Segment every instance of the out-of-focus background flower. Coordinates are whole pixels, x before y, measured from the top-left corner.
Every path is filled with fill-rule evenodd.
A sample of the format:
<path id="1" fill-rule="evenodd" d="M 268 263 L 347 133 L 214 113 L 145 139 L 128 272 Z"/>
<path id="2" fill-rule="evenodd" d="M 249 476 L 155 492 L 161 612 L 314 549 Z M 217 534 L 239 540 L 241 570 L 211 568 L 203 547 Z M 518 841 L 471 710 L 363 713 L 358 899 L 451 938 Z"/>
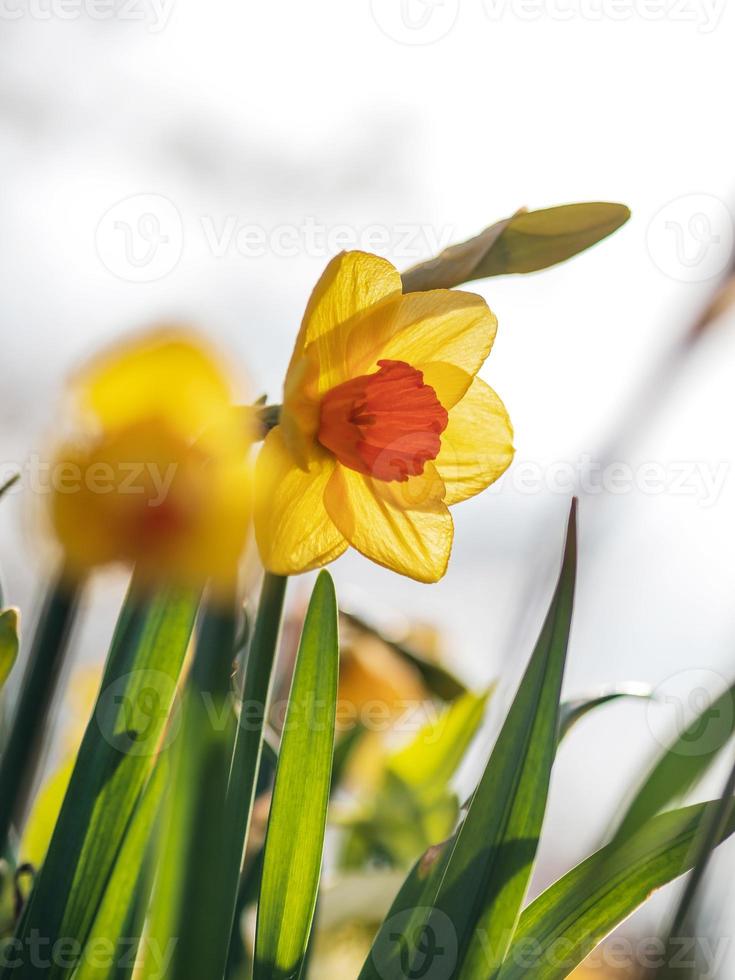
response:
<path id="1" fill-rule="evenodd" d="M 586 200 L 623 201 L 632 207 L 633 219 L 609 241 L 554 270 L 474 284 L 500 318 L 499 338 L 482 374 L 502 395 L 516 427 L 517 462 L 496 488 L 454 510 L 456 537 L 450 570 L 439 586 L 419 587 L 348 553 L 334 568 L 339 593 L 349 607 L 396 633 L 419 622 L 438 632 L 445 661 L 476 686 L 503 675 L 499 699 L 506 705 L 533 642 L 555 572 L 570 492 L 582 476 L 580 588 L 565 690 L 572 696 L 616 681 L 645 681 L 658 690 L 655 703 L 618 703 L 583 721 L 559 754 L 539 868 L 539 886 L 561 873 L 594 846 L 637 771 L 635 759 L 659 749 L 674 726 L 702 706 L 690 692 L 718 693 L 735 675 L 735 475 L 733 469 L 735 318 L 725 313 L 681 360 L 668 358 L 733 260 L 735 138 L 729 120 L 735 14 L 722 0 L 689 3 L 426 0 L 245 4 L 231 2 L 6 0 L 0 12 L 0 276 L 4 397 L 0 403 L 0 458 L 5 473 L 21 468 L 27 489 L 65 374 L 100 343 L 142 324 L 175 319 L 195 324 L 247 365 L 253 386 L 278 401 L 282 375 L 309 291 L 332 254 L 347 246 L 379 252 L 404 268 L 517 209 Z M 12 493 L 0 508 L 0 557 L 8 601 L 29 610 L 37 597 L 41 568 L 24 494 Z M 81 665 L 100 661 L 124 582 L 110 573 L 95 584 L 95 602 L 105 602 L 110 619 L 87 624 L 76 645 Z M 656 906 L 626 928 L 644 932 Z"/>

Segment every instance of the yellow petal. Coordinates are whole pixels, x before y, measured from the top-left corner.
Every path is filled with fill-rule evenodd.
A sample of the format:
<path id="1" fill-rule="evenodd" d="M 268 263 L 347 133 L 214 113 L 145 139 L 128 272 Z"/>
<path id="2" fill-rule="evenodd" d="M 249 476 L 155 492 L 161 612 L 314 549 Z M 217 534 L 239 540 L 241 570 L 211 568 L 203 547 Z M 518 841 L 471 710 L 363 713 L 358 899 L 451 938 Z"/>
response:
<path id="1" fill-rule="evenodd" d="M 389 297 L 401 294 L 401 280 L 399 272 L 386 260 L 368 253 L 353 251 L 341 253 L 331 260 L 314 289 L 307 306 L 285 380 L 282 419 L 285 440 L 289 450 L 301 468 L 305 470 L 318 425 L 320 396 L 349 377 L 347 364 L 352 320 Z"/>
<path id="2" fill-rule="evenodd" d="M 358 251 L 342 252 L 332 259 L 313 291 L 305 312 L 292 363 L 299 360 L 308 344 L 315 344 L 320 373 L 327 387 L 320 386 L 323 391 L 346 378 L 345 369 L 347 331 L 335 329 L 390 296 L 401 294 L 401 275 L 390 262 L 375 255 Z"/>
<path id="3" fill-rule="evenodd" d="M 324 490 L 335 468 L 333 457 L 325 452 L 313 451 L 306 471 L 299 469 L 286 447 L 280 425 L 268 434 L 258 458 L 256 470 L 255 528 L 257 541 L 263 563 L 268 570 L 280 575 L 294 574 L 322 566 L 338 557 L 347 548 L 347 542 L 328 515 L 324 503 Z"/>
<path id="4" fill-rule="evenodd" d="M 157 418 L 176 431 L 185 433 L 189 436 L 217 423 L 229 410 L 233 398 L 226 374 L 207 348 L 183 331 L 159 330 L 107 351 L 93 360 L 75 379 L 74 387 L 82 408 L 94 414 L 101 426 L 109 429 L 123 427 L 144 418 Z"/>
<path id="5" fill-rule="evenodd" d="M 441 378 L 432 376 L 432 383 L 442 404 L 450 409 L 464 393 L 491 350 L 497 328 L 497 320 L 482 297 L 462 291 L 435 290 L 422 293 L 411 293 L 404 296 L 398 307 L 393 335 L 385 344 L 380 354 L 381 358 L 401 360 L 424 372 L 427 380 L 431 374 L 431 366 L 437 362 L 454 367 L 450 384 L 442 384 Z M 461 370 L 466 376 L 465 384 L 457 385 Z"/>
<path id="6" fill-rule="evenodd" d="M 446 571 L 453 537 L 452 519 L 443 501 L 444 487 L 434 467 L 429 463 L 421 476 L 413 477 L 402 483 L 375 480 L 338 464 L 327 486 L 324 497 L 328 513 L 350 544 L 368 558 L 390 569 L 422 582 L 437 582 Z"/>
<path id="7" fill-rule="evenodd" d="M 449 409 L 462 397 L 491 349 L 497 328 L 497 320 L 483 299 L 475 294 L 460 291 L 434 290 L 391 297 L 338 329 L 324 341 L 346 351 L 346 375 L 352 377 L 372 372 L 380 359 L 401 360 L 424 372 L 425 380 L 434 387 L 441 402 Z"/>
<path id="8" fill-rule="evenodd" d="M 450 505 L 466 499 L 480 492 L 499 478 L 511 463 L 514 452 L 512 443 L 513 430 L 504 405 L 493 390 L 481 379 L 475 377 L 465 397 L 449 412 L 448 425 L 441 438 L 442 449 L 434 463 L 446 487 L 445 502 Z"/>
<path id="9" fill-rule="evenodd" d="M 391 295 L 401 293 L 401 275 L 388 260 L 361 251 L 350 251 L 341 253 L 331 260 L 314 289 L 307 305 L 302 324 L 304 346 L 328 334 L 336 327 Z"/>
<path id="10" fill-rule="evenodd" d="M 197 445 L 190 446 L 155 419 L 102 435 L 93 443 L 61 446 L 52 471 L 51 517 L 69 569 L 75 575 L 95 566 L 116 562 L 134 563 L 139 573 L 150 578 L 199 583 L 209 578 L 227 585 L 234 580 L 249 530 L 252 501 L 249 447 L 243 440 L 236 440 L 228 454 L 210 454 Z"/>

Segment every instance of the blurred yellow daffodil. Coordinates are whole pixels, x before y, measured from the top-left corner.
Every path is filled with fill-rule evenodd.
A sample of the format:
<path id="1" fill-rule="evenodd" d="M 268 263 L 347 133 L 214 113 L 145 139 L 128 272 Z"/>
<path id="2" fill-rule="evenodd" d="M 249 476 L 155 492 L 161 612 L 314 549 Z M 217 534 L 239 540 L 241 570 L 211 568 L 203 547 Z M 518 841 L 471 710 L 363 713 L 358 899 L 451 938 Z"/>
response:
<path id="1" fill-rule="evenodd" d="M 280 422 L 267 436 L 256 467 L 255 532 L 264 564 L 272 573 L 292 574 L 318 567 L 335 559 L 350 545 L 375 562 L 420 581 L 435 582 L 445 573 L 452 543 L 453 525 L 448 507 L 476 494 L 498 479 L 513 457 L 511 422 L 498 396 L 476 376 L 492 346 L 498 322 L 482 298 L 471 293 L 443 290 L 403 294 L 399 272 L 386 260 L 363 252 L 346 252 L 331 261 L 310 298 L 287 374 Z"/>
<path id="2" fill-rule="evenodd" d="M 229 377 L 208 347 L 185 331 L 156 330 L 94 358 L 72 381 L 72 394 L 77 418 L 73 435 L 59 447 L 51 472 L 52 521 L 70 571 L 80 574 L 94 566 L 121 561 L 135 564 L 139 575 L 160 580 L 197 583 L 209 578 L 222 585 L 233 581 L 247 535 L 251 513 L 250 433 L 233 406 L 233 393 Z"/>

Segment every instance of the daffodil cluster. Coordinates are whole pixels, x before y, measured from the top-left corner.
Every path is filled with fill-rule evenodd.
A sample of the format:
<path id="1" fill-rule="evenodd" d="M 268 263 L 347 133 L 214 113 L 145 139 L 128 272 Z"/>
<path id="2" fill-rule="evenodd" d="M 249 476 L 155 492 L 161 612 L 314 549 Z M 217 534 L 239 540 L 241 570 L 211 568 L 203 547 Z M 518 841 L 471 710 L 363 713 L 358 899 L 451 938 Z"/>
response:
<path id="1" fill-rule="evenodd" d="M 279 423 L 267 433 L 252 477 L 250 456 L 255 433 L 237 404 L 229 374 L 203 341 L 185 332 L 161 329 L 98 356 L 71 383 L 76 422 L 74 434 L 57 449 L 56 464 L 70 476 L 52 494 L 52 519 L 68 568 L 79 572 L 117 560 L 135 564 L 140 574 L 182 580 L 233 581 L 253 517 L 261 561 L 270 572 L 287 576 L 326 565 L 351 546 L 379 564 L 422 582 L 436 582 L 446 570 L 453 539 L 452 505 L 479 493 L 502 474 L 513 458 L 512 429 L 502 401 L 477 375 L 492 347 L 498 323 L 483 299 L 472 293 L 443 289 L 403 294 L 400 273 L 385 259 L 361 252 L 347 252 L 332 259 L 309 300 L 286 376 Z"/>

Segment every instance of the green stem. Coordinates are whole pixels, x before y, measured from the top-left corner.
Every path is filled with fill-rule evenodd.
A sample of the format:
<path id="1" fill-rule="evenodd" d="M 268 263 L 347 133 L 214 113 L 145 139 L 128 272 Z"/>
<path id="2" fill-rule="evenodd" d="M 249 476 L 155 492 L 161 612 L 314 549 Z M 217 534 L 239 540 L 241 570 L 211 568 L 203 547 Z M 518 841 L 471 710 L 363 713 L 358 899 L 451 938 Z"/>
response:
<path id="1" fill-rule="evenodd" d="M 227 895 L 229 905 L 227 921 L 223 923 L 225 954 L 227 953 L 235 917 L 241 865 L 249 828 L 261 755 L 263 731 L 268 708 L 273 668 L 280 632 L 287 578 L 265 573 L 246 669 L 240 719 L 236 741 L 227 799 L 228 835 L 225 844 L 227 855 L 222 893 Z"/>
<path id="2" fill-rule="evenodd" d="M 25 816 L 39 765 L 43 744 L 71 630 L 79 604 L 81 587 L 69 583 L 62 573 L 50 587 L 40 615 L 17 703 L 9 736 L 0 760 L 0 854 L 7 852 L 11 825 L 19 830 Z"/>

